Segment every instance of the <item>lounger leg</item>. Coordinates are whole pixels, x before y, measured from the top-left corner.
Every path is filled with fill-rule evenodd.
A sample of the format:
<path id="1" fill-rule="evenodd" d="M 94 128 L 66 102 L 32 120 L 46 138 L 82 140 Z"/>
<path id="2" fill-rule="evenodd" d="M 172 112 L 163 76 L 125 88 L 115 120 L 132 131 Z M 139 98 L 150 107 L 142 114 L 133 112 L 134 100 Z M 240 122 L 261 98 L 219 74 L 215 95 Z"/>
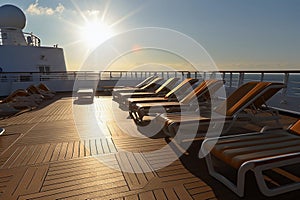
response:
<path id="1" fill-rule="evenodd" d="M 143 118 L 145 115 L 144 111 L 140 109 L 139 109 L 135 112 L 136 114 L 137 120 L 140 124 L 141 122 L 142 124 Z"/>
<path id="2" fill-rule="evenodd" d="M 256 179 L 258 185 L 261 192 L 266 196 L 272 196 L 296 190 L 300 188 L 300 182 L 293 183 L 275 188 L 274 189 L 270 189 L 267 185 L 264 179 L 263 172 L 265 170 L 288 165 L 298 163 L 300 162 L 300 158 L 293 158 L 295 159 L 280 161 L 282 162 L 268 164 L 262 165 L 257 167 L 253 169 Z"/>
<path id="3" fill-rule="evenodd" d="M 228 179 L 224 176 L 216 171 L 214 170 L 212 159 L 210 154 L 209 154 L 205 157 L 209 173 L 209 174 L 219 181 L 223 183 L 225 185 L 240 197 L 243 197 L 244 195 L 245 181 L 245 175 L 247 171 L 251 168 L 250 166 L 244 167 L 239 169 L 238 172 L 237 184 L 235 184 Z"/>
<path id="4" fill-rule="evenodd" d="M 129 114 L 132 119 L 134 119 L 134 111 L 133 111 L 129 109 Z"/>
<path id="5" fill-rule="evenodd" d="M 139 123 L 138 116 L 136 112 L 132 112 L 130 111 L 129 113 L 131 117 L 134 121 L 135 123 Z"/>

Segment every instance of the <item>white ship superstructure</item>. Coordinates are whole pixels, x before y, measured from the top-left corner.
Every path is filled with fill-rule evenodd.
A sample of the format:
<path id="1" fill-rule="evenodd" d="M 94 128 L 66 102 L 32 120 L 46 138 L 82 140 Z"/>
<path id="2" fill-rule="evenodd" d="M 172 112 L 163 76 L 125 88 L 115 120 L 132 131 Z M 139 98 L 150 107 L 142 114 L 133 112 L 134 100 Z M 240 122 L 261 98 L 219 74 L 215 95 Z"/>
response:
<path id="1" fill-rule="evenodd" d="M 58 48 L 56 44 L 52 47 L 41 46 L 41 39 L 31 33 L 24 33 L 23 30 L 26 25 L 26 18 L 22 10 L 15 6 L 11 5 L 4 5 L 0 7 L 0 30 L 1 28 L 0 53 L 1 58 L 0 61 L 0 71 L 5 72 L 41 72 L 62 71 L 66 71 L 66 67 L 64 57 L 63 48 Z"/>

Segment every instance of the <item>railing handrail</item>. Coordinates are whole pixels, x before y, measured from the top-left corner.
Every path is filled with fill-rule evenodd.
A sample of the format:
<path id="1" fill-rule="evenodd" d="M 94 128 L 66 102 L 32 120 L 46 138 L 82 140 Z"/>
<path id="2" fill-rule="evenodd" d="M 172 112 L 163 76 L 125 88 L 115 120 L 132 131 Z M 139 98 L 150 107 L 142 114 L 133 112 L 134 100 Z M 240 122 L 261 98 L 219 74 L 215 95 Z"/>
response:
<path id="1" fill-rule="evenodd" d="M 28 32 L 23 32 L 21 29 L 21 33 L 22 32 L 24 37 L 27 44 L 28 45 L 37 46 L 41 46 L 41 39 L 37 36 L 31 32 L 30 33 Z M 17 28 L 11 27 L 2 27 L 2 29 L 11 29 L 15 30 Z M 2 39 L 1 34 L 0 35 L 0 45 L 3 45 L 3 43 Z M 29 40 L 27 36 L 29 36 L 31 41 L 27 41 Z M 2 32 L 1 27 L 0 29 L 0 33 Z"/>
<path id="2" fill-rule="evenodd" d="M 28 45 L 37 46 L 41 46 L 41 39 L 37 36 L 35 35 L 31 32 L 32 33 L 24 32 L 23 33 L 23 34 Z M 28 35 L 31 39 L 31 41 L 28 41 Z"/>
<path id="3" fill-rule="evenodd" d="M 226 81 L 226 86 L 231 87 L 237 87 L 244 83 L 252 80 L 261 81 L 270 81 L 270 79 L 273 79 L 273 81 L 279 81 L 285 83 L 288 87 L 281 92 L 285 95 L 295 95 L 300 96 L 300 70 L 286 70 L 284 71 L 274 70 L 264 71 L 260 70 L 232 71 L 215 71 L 207 72 L 188 71 L 185 70 L 181 71 L 98 71 L 100 72 L 92 71 L 58 71 L 42 73 L 43 72 L 0 72 L 0 82 L 15 82 L 38 81 L 68 80 L 73 81 L 77 79 L 82 80 L 108 80 L 115 81 L 119 79 L 131 80 L 142 79 L 148 76 L 153 75 L 158 75 L 167 78 L 174 76 L 182 79 L 191 77 L 201 79 L 213 78 L 217 75 Z M 274 77 L 270 78 L 270 75 L 274 76 Z M 276 77 L 273 75 L 281 75 Z M 248 76 L 249 74 L 254 76 Z"/>
<path id="4" fill-rule="evenodd" d="M 178 73 L 182 72 L 187 73 L 191 73 L 191 74 L 195 73 L 199 73 L 199 72 L 199 71 L 177 70 L 179 71 L 163 71 L 165 70 L 157 71 L 158 70 L 152 71 L 118 71 L 108 71 L 104 70 L 106 71 L 52 71 L 49 73 L 111 73 L 109 72 L 114 73 L 140 73 L 145 72 L 156 73 L 154 72 L 161 73 L 163 72 L 168 73 L 166 72 L 172 73 L 176 72 Z M 206 73 L 269 73 L 267 74 L 274 73 L 300 73 L 300 70 L 241 70 L 237 71 L 231 70 L 222 70 L 218 71 L 204 71 L 200 72 L 201 73 L 205 72 Z M 0 73 L 5 74 L 18 74 L 22 73 L 37 74 L 42 74 L 42 72 L 38 72 L 34 71 L 30 72 L 21 71 L 19 72 L 0 72 Z"/>

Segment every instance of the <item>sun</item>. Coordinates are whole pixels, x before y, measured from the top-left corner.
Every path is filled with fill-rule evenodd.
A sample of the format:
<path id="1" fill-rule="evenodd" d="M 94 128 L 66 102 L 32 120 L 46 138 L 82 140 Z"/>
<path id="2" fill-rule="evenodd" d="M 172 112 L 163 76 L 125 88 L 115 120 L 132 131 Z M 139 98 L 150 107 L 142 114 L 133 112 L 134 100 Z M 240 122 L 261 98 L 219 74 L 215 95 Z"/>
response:
<path id="1" fill-rule="evenodd" d="M 113 36 L 113 32 L 111 28 L 103 22 L 99 20 L 95 20 L 93 21 L 87 21 L 81 28 L 80 33 L 81 41 L 89 48 L 94 48 L 98 46 L 102 43 L 108 39 Z"/>

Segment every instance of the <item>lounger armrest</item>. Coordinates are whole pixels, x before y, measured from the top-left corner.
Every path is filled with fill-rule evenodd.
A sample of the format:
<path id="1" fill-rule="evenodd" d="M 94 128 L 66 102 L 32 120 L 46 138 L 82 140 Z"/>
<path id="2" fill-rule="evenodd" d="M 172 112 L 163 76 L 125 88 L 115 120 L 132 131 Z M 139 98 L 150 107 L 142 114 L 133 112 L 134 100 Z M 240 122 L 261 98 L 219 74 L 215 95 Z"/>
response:
<path id="1" fill-rule="evenodd" d="M 273 130 L 283 130 L 283 127 L 278 125 L 273 127 L 269 126 L 264 126 L 260 131 L 260 133 L 262 133 Z"/>
<path id="2" fill-rule="evenodd" d="M 273 156 L 271 156 L 266 158 L 256 159 L 250 160 L 244 163 L 243 165 L 250 163 L 254 163 L 256 166 L 259 165 L 271 163 L 274 160 L 280 160 L 282 161 L 281 164 L 278 162 L 279 163 L 275 166 L 278 167 L 288 165 L 292 164 L 290 163 L 292 162 L 286 163 L 284 162 L 287 160 L 293 159 L 297 157 L 299 157 L 300 159 L 300 152 L 296 152 L 298 153 L 290 153 L 284 154 Z M 291 163 L 300 163 L 300 161 L 296 160 L 295 161 Z"/>
<path id="3" fill-rule="evenodd" d="M 207 141 L 216 140 L 222 139 L 233 138 L 242 137 L 252 135 L 257 135 L 262 133 L 260 132 L 250 132 L 252 133 L 238 134 L 234 135 L 222 136 L 218 137 L 206 138 L 205 139 L 203 142 Z"/>

